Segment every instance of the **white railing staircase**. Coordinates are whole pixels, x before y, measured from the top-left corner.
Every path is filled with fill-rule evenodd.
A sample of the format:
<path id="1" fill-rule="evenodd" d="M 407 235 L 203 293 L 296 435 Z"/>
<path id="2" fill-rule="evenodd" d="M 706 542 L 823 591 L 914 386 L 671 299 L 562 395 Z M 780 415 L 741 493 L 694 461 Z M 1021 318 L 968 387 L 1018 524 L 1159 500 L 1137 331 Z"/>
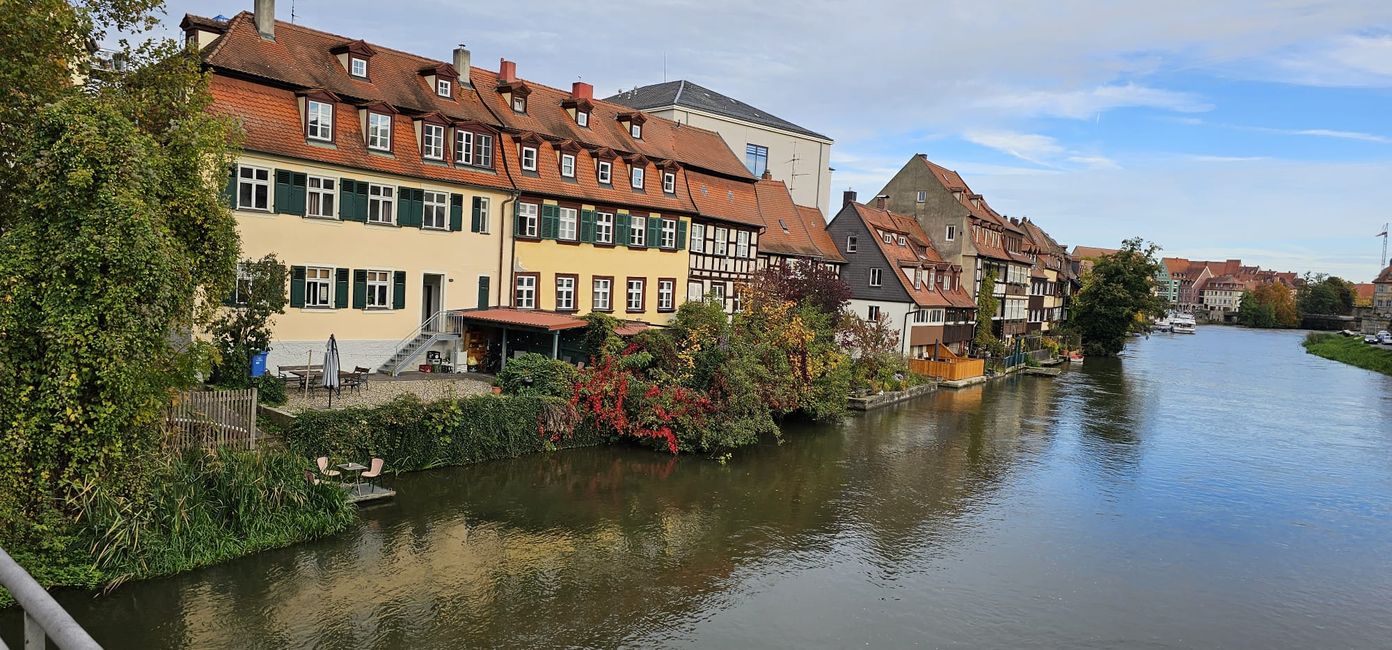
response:
<path id="1" fill-rule="evenodd" d="M 391 357 L 378 368 L 378 372 L 394 376 L 407 369 L 426 351 L 439 342 L 459 340 L 460 334 L 448 327 L 447 310 L 441 310 L 422 322 L 420 326 L 397 344 Z"/>

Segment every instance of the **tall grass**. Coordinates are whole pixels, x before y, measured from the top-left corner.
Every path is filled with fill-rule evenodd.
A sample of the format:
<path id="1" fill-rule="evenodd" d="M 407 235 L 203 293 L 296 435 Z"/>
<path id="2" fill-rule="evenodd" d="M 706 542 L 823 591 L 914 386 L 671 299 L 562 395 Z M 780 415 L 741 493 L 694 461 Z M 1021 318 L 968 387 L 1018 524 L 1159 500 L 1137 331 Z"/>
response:
<path id="1" fill-rule="evenodd" d="M 1310 332 L 1302 343 L 1308 353 L 1380 373 L 1392 375 L 1392 347 L 1381 345 L 1364 343 L 1361 337 L 1347 337 L 1330 333 Z"/>

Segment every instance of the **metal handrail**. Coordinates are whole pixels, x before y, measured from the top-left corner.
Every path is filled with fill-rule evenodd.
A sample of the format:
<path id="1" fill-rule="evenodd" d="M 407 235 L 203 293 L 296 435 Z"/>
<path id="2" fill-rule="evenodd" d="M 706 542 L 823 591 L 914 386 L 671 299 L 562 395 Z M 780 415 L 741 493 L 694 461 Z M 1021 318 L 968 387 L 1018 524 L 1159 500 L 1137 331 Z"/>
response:
<path id="1" fill-rule="evenodd" d="M 10 592 L 23 611 L 25 648 L 42 648 L 46 646 L 46 639 L 51 639 L 61 650 L 101 650 L 101 646 L 77 623 L 27 571 L 2 549 L 0 549 L 0 585 Z M 0 640 L 0 649 L 5 646 Z"/>
<path id="2" fill-rule="evenodd" d="M 394 347 L 393 354 L 401 350 L 417 338 L 427 326 L 438 319 L 443 315 L 450 310 L 446 309 L 441 309 L 425 320 L 406 337 L 399 341 Z"/>

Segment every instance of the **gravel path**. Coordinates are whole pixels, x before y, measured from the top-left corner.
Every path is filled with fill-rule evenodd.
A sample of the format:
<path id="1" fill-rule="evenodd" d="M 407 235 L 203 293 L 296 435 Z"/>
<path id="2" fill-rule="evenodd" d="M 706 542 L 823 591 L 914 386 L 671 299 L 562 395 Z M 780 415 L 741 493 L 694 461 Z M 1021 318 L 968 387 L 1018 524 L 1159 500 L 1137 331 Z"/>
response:
<path id="1" fill-rule="evenodd" d="M 489 383 L 473 379 L 435 379 L 385 381 L 369 381 L 365 388 L 355 391 L 345 390 L 333 398 L 333 409 L 357 406 L 371 406 L 385 403 L 401 394 L 415 394 L 425 401 L 432 401 L 444 398 L 480 394 L 490 392 Z M 295 412 L 307 409 L 328 409 L 328 399 L 326 393 L 321 389 L 310 394 L 307 399 L 297 391 L 289 391 L 287 404 L 283 408 L 291 412 Z"/>

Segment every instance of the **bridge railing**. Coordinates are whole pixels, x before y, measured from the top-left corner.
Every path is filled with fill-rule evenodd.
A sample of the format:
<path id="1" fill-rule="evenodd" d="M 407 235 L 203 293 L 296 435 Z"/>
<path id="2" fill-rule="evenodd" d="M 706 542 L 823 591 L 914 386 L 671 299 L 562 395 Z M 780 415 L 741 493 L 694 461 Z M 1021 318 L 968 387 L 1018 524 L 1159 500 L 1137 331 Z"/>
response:
<path id="1" fill-rule="evenodd" d="M 52 640 L 61 650 L 100 650 L 101 646 L 75 621 L 29 573 L 0 548 L 0 584 L 14 597 L 23 613 L 23 648 L 28 649 L 41 649 L 47 647 L 47 640 Z M 0 639 L 0 650 L 7 648 Z"/>

